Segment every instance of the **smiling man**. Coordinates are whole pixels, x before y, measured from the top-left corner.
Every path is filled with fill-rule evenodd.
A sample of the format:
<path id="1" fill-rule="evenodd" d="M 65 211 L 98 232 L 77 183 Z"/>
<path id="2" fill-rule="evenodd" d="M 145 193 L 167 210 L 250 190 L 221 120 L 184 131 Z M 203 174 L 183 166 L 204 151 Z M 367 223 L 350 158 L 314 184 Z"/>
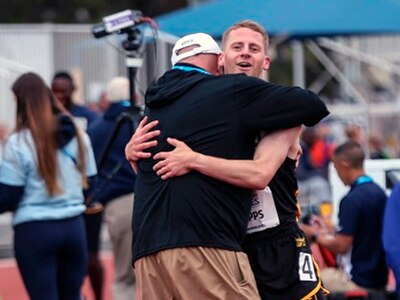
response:
<path id="1" fill-rule="evenodd" d="M 219 63 L 223 68 L 225 74 L 233 74 L 244 73 L 249 76 L 260 77 L 263 70 L 268 70 L 270 65 L 270 58 L 267 52 L 269 41 L 268 35 L 265 32 L 259 25 L 251 21 L 244 21 L 230 27 L 224 34 L 222 39 L 223 49 L 223 53 L 221 54 Z"/>

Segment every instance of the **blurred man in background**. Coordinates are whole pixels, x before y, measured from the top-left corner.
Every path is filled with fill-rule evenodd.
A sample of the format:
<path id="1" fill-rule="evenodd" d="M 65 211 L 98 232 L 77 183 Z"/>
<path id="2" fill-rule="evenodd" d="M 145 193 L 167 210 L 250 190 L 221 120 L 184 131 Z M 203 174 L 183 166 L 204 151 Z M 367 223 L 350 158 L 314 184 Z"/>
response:
<path id="1" fill-rule="evenodd" d="M 76 87 L 72 77 L 68 72 L 64 71 L 60 71 L 55 73 L 52 80 L 51 87 L 52 91 L 58 99 L 63 105 L 74 117 L 78 124 L 82 129 L 86 130 L 95 120 L 99 118 L 99 114 L 91 110 L 87 107 L 83 105 L 78 104 L 74 101 L 72 97 Z"/>
<path id="2" fill-rule="evenodd" d="M 83 105 L 80 105 L 74 102 L 72 97 L 76 87 L 72 77 L 67 71 L 59 71 L 54 74 L 51 84 L 51 88 L 54 94 L 58 99 L 74 118 L 75 123 L 81 128 L 86 131 L 90 125 L 94 123 L 99 117 L 100 115 Z M 96 300 L 102 300 L 103 296 L 103 283 L 104 279 L 103 272 L 103 267 L 100 261 L 99 255 L 100 241 L 100 231 L 102 219 L 101 213 L 97 214 L 85 214 L 84 217 L 88 244 L 89 260 L 88 271 L 91 284 Z"/>
<path id="3" fill-rule="evenodd" d="M 115 77 L 108 83 L 106 95 L 110 105 L 100 120 L 90 127 L 88 131 L 94 151 L 96 162 L 100 163 L 106 147 L 110 147 L 99 170 L 97 181 L 91 189 L 92 201 L 102 203 L 105 207 L 105 217 L 113 249 L 115 272 L 115 279 L 113 287 L 114 300 L 125 300 L 132 299 L 134 295 L 134 286 L 135 280 L 134 271 L 131 265 L 131 249 L 132 241 L 131 224 L 134 194 L 133 193 L 136 176 L 128 162 L 124 157 L 124 149 L 141 118 L 140 110 L 130 102 L 129 87 L 129 80 L 124 77 Z"/>
<path id="4" fill-rule="evenodd" d="M 387 284 L 388 272 L 381 237 L 384 212 L 387 197 L 384 191 L 365 173 L 364 166 L 365 154 L 360 144 L 354 141 L 349 141 L 335 148 L 333 155 L 333 163 L 339 177 L 345 185 L 350 186 L 350 191 L 343 198 L 340 203 L 338 216 L 339 220 L 338 228 L 334 230 L 325 224 L 322 218 L 316 217 L 311 218 L 311 225 L 302 225 L 303 229 L 311 240 L 337 254 L 338 268 L 326 268 L 320 271 L 325 285 L 331 292 L 341 292 L 355 290 L 383 290 Z"/>

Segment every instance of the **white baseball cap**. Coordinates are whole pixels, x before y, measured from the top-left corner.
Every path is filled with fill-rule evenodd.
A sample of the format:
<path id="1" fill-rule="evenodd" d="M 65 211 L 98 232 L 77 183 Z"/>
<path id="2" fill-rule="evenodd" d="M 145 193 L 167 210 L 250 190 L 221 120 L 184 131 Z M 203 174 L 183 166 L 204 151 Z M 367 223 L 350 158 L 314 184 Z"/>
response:
<path id="1" fill-rule="evenodd" d="M 210 54 L 220 54 L 221 50 L 217 43 L 210 35 L 203 33 L 197 33 L 193 34 L 187 35 L 178 40 L 175 44 L 172 51 L 171 61 L 172 65 L 174 65 L 181 60 L 201 53 Z M 191 46 L 193 46 L 195 45 L 199 46 L 187 52 L 182 53 L 178 55 L 179 50 Z"/>

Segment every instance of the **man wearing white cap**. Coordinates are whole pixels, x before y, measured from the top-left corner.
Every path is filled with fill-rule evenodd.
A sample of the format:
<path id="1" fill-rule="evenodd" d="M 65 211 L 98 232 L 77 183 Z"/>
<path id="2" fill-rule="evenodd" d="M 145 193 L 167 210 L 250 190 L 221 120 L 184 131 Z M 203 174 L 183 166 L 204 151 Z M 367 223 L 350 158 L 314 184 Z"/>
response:
<path id="1" fill-rule="evenodd" d="M 133 258 L 137 274 L 137 296 L 142 299 L 259 299 L 246 255 L 241 250 L 241 243 L 245 235 L 251 200 L 251 191 L 193 172 L 184 176 L 165 181 L 159 178 L 153 168 L 156 162 L 151 159 L 139 160 L 133 227 L 134 235 Z M 325 106 L 316 95 L 304 90 L 274 85 L 240 74 L 217 77 L 217 51 L 211 37 L 203 34 L 195 34 L 184 37 L 177 42 L 172 59 L 176 64 L 146 91 L 146 114 L 150 121 L 155 119 L 159 120 L 161 134 L 151 154 L 172 149 L 165 139 L 172 136 L 182 140 L 196 151 L 209 155 L 235 159 L 251 159 L 254 151 L 254 141 L 258 132 L 294 127 L 303 124 L 311 127 L 328 114 Z M 181 55 L 187 51 L 192 55 Z"/>
<path id="2" fill-rule="evenodd" d="M 220 48 L 216 42 L 208 35 L 203 33 L 198 33 L 196 34 L 189 35 L 177 41 L 174 47 L 172 52 L 171 61 L 172 65 L 174 65 L 180 61 L 186 58 L 200 54 L 220 54 L 221 52 Z M 180 51 L 183 49 L 187 50 L 183 52 Z M 191 47 L 190 49 L 187 47 Z"/>

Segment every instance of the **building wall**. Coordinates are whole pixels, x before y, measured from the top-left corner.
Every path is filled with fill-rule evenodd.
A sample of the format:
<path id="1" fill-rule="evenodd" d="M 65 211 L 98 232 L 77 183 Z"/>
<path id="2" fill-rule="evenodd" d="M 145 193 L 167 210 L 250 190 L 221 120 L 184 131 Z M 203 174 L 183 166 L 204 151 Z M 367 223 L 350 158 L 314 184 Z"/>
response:
<path id="1" fill-rule="evenodd" d="M 147 30 L 140 31 L 143 36 L 142 48 L 136 52 L 126 51 L 122 46 L 122 41 L 127 40 L 127 36 L 115 34 L 96 40 L 91 33 L 92 26 L 88 25 L 23 24 L 0 24 L 0 123 L 14 124 L 15 106 L 10 88 L 15 79 L 24 72 L 33 71 L 41 75 L 49 85 L 55 71 L 64 70 L 71 72 L 76 82 L 78 89 L 74 99 L 78 102 L 85 103 L 97 100 L 109 80 L 115 76 L 128 76 L 126 61 L 128 56 L 134 54 L 139 58 L 143 58 L 143 66 L 137 69 L 137 75 L 134 83 L 139 95 L 143 94 L 149 83 L 169 67 L 169 55 L 170 49 L 164 42 L 148 37 L 152 33 Z"/>

